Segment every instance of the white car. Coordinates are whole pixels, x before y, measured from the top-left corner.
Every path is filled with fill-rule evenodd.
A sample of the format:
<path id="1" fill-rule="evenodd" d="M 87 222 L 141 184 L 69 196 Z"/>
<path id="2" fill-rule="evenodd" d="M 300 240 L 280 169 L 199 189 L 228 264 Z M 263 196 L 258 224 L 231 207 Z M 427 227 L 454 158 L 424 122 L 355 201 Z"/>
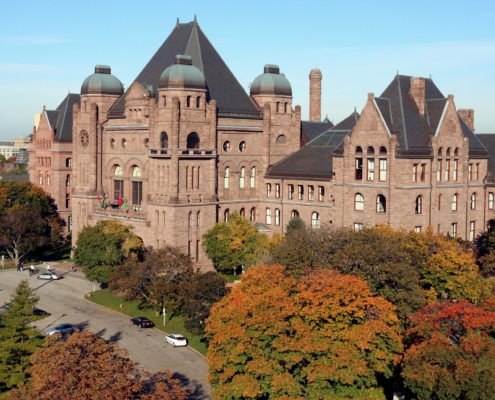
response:
<path id="1" fill-rule="evenodd" d="M 186 338 L 179 334 L 173 334 L 166 336 L 166 341 L 171 344 L 175 347 L 180 346 L 187 346 L 187 342 Z"/>
<path id="2" fill-rule="evenodd" d="M 53 272 L 44 272 L 46 273 L 39 274 L 37 277 L 37 279 L 54 280 L 62 279 L 61 278 L 61 276 Z"/>

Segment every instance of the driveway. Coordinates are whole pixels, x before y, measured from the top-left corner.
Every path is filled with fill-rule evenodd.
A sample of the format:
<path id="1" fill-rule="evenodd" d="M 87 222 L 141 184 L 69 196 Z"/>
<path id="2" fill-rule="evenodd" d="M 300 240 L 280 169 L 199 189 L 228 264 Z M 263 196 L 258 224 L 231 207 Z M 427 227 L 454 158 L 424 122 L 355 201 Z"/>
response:
<path id="1" fill-rule="evenodd" d="M 171 345 L 167 345 L 163 334 L 153 329 L 140 329 L 136 326 L 131 325 L 130 318 L 88 302 L 84 298 L 85 294 L 93 291 L 93 284 L 85 279 L 84 275 L 78 272 L 73 273 L 63 269 L 61 265 L 52 267 L 56 273 L 61 274 L 65 277 L 58 281 L 50 281 L 38 280 L 35 275 L 30 277 L 28 271 L 20 272 L 13 270 L 0 270 L 0 305 L 10 301 L 10 296 L 21 279 L 26 278 L 33 289 L 40 297 L 38 307 L 52 314 L 37 323 L 38 327 L 42 332 L 63 322 L 73 324 L 83 329 L 87 329 L 96 333 L 107 340 L 118 343 L 120 347 L 126 349 L 132 359 L 151 372 L 155 372 L 161 369 L 168 369 L 173 372 L 173 376 L 181 381 L 183 386 L 190 394 L 190 399 L 211 399 L 211 389 L 209 384 L 206 380 L 207 370 L 207 361 L 201 356 L 188 348 L 175 348 Z M 45 272 L 43 268 L 39 272 Z"/>

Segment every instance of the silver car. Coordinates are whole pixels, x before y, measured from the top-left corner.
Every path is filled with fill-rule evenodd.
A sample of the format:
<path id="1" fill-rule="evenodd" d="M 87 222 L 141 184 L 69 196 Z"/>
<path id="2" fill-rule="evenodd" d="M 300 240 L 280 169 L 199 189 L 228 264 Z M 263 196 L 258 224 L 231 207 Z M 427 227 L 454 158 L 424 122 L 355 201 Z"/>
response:
<path id="1" fill-rule="evenodd" d="M 37 279 L 54 280 L 62 279 L 61 278 L 61 276 L 53 272 L 44 272 L 46 273 L 39 274 L 37 277 Z"/>
<path id="2" fill-rule="evenodd" d="M 63 323 L 65 324 L 60 324 L 55 327 L 50 329 L 47 331 L 47 335 L 62 334 L 62 335 L 67 334 L 73 333 L 77 328 L 73 325 Z"/>

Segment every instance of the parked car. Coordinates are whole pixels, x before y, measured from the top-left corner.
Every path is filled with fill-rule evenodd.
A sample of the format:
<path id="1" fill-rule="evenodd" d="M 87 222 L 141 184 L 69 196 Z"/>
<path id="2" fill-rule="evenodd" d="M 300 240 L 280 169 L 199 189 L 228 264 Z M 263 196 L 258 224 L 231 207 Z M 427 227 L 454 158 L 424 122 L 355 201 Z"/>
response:
<path id="1" fill-rule="evenodd" d="M 53 272 L 44 272 L 46 273 L 39 274 L 37 277 L 37 279 L 54 280 L 62 279 L 61 278 L 61 276 Z"/>
<path id="2" fill-rule="evenodd" d="M 62 334 L 62 335 L 66 334 L 70 334 L 74 332 L 76 328 L 76 326 L 69 324 L 67 324 L 63 323 L 56 326 L 57 327 L 52 328 L 47 331 L 47 335 Z"/>
<path id="3" fill-rule="evenodd" d="M 155 326 L 154 322 L 145 317 L 138 317 L 131 319 L 131 323 L 135 325 L 137 325 L 141 328 L 152 328 Z"/>
<path id="4" fill-rule="evenodd" d="M 166 341 L 174 346 L 174 347 L 179 346 L 187 346 L 187 342 L 186 338 L 179 334 L 173 334 L 166 336 Z"/>
<path id="5" fill-rule="evenodd" d="M 32 315 L 38 316 L 42 316 L 46 317 L 51 315 L 50 313 L 43 310 L 37 308 L 33 308 L 32 313 Z"/>

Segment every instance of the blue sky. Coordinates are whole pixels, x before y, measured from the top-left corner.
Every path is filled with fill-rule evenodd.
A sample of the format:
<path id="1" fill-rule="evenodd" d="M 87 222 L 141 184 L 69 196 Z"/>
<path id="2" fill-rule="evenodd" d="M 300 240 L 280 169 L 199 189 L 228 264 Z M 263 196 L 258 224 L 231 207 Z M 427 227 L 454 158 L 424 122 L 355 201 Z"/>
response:
<path id="1" fill-rule="evenodd" d="M 295 104 L 301 104 L 304 120 L 308 117 L 309 71 L 317 65 L 323 74 L 322 117 L 326 115 L 335 123 L 346 117 L 356 108 L 360 113 L 370 91 L 379 96 L 396 74 L 432 77 L 444 95 L 453 94 L 457 108 L 474 108 L 476 133 L 495 133 L 495 2 L 491 1 L 339 1 L 295 1 L 291 0 L 251 1 L 136 1 L 86 0 L 81 2 L 52 0 L 40 1 L 17 0 L 3 3 L 0 15 L 0 141 L 31 134 L 35 113 L 40 113 L 44 105 L 49 109 L 55 109 L 68 92 L 79 93 L 82 81 L 92 73 L 96 64 L 110 64 L 113 73 L 128 87 L 173 29 L 178 17 L 182 23 L 192 21 L 195 13 L 202 29 L 245 89 L 261 73 L 265 64 L 277 64 L 291 82 Z"/>

